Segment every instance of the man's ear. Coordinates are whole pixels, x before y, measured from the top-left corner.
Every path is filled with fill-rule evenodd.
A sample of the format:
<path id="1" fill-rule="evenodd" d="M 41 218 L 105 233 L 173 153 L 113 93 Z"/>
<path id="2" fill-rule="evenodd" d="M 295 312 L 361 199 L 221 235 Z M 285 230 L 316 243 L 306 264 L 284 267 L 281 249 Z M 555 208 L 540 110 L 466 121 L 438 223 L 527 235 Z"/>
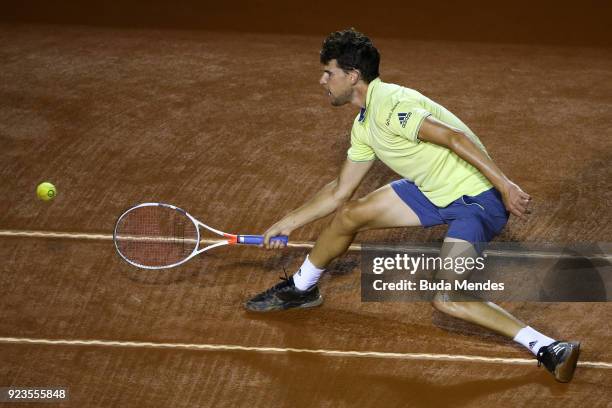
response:
<path id="1" fill-rule="evenodd" d="M 361 74 L 359 70 L 355 69 L 353 69 L 349 74 L 351 78 L 351 81 L 352 85 L 356 85 L 361 78 Z"/>

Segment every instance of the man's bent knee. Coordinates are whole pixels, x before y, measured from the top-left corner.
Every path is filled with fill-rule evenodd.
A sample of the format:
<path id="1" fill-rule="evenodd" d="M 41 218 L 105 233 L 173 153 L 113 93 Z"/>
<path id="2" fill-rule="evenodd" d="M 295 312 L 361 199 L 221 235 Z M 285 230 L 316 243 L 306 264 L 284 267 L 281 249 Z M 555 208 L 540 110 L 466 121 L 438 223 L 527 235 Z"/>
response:
<path id="1" fill-rule="evenodd" d="M 432 300 L 432 304 L 434 308 L 440 311 L 444 312 L 445 309 L 451 305 L 451 302 L 447 291 L 437 291 L 434 296 Z"/>
<path id="2" fill-rule="evenodd" d="M 457 295 L 450 291 L 437 291 L 432 300 L 432 306 L 439 311 L 452 316 L 459 317 L 463 314 L 463 309 L 460 302 L 455 298 Z"/>
<path id="3" fill-rule="evenodd" d="M 367 219 L 363 215 L 359 201 L 350 201 L 342 206 L 337 212 L 333 222 L 334 226 L 344 232 L 350 233 L 357 232 L 361 227 L 367 223 Z"/>

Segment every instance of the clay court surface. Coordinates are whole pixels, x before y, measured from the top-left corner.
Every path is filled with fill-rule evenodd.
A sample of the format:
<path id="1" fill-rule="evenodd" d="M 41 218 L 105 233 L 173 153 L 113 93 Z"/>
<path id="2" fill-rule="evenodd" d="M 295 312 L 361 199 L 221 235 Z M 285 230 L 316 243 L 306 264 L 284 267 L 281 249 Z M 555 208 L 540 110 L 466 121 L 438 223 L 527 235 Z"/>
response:
<path id="1" fill-rule="evenodd" d="M 0 207 L 0 362 L 0 386 L 68 386 L 71 399 L 59 406 L 106 407 L 362 406 L 516 406 L 609 407 L 612 400 L 612 307 L 607 303 L 503 303 L 510 312 L 552 337 L 582 340 L 582 361 L 571 384 L 558 384 L 525 350 L 503 338 L 435 312 L 428 303 L 362 303 L 359 293 L 359 252 L 351 252 L 335 262 L 321 281 L 325 303 L 319 309 L 264 315 L 247 314 L 241 305 L 247 298 L 277 282 L 277 277 L 298 267 L 307 251 L 298 249 L 222 248 L 173 270 L 143 273 L 118 259 L 111 240 L 8 236 L 9 232 L 35 231 L 109 235 L 123 209 L 143 201 L 175 203 L 213 226 L 230 232 L 259 233 L 334 177 L 347 152 L 349 127 L 356 112 L 352 107 L 332 108 L 318 82 L 321 35 L 286 35 L 2 23 L 0 27 L 0 175 L 3 191 Z M 606 243 L 612 234 L 610 116 L 612 104 L 612 51 L 604 47 L 412 40 L 374 37 L 382 55 L 381 78 L 419 90 L 457 114 L 477 133 L 501 169 L 535 198 L 529 221 L 512 220 L 498 241 L 549 243 Z M 443 239 L 445 228 L 401 229 L 359 234 L 357 242 L 434 242 Z M 378 162 L 358 191 L 359 197 L 397 177 Z M 60 193 L 52 203 L 35 200 L 34 187 L 43 180 L 53 181 Z M 329 217 L 294 232 L 292 240 L 314 241 Z M 360 357 L 357 352 L 382 353 Z"/>

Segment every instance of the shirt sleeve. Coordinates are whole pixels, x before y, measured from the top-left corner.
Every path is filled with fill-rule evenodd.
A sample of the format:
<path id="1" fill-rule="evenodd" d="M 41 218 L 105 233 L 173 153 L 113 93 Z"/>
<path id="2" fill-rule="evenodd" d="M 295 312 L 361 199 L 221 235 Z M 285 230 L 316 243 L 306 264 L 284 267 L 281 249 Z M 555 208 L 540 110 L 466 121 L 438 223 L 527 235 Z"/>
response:
<path id="1" fill-rule="evenodd" d="M 352 161 L 356 162 L 373 161 L 376 157 L 375 153 L 369 144 L 366 143 L 360 136 L 360 132 L 356 130 L 353 125 L 351 132 L 351 145 L 347 153 L 348 158 Z"/>
<path id="2" fill-rule="evenodd" d="M 429 111 L 411 103 L 401 102 L 395 106 L 392 112 L 387 112 L 387 118 L 385 124 L 388 130 L 392 133 L 400 136 L 412 142 L 419 143 L 418 134 L 422 123 L 424 119 L 431 115 Z"/>

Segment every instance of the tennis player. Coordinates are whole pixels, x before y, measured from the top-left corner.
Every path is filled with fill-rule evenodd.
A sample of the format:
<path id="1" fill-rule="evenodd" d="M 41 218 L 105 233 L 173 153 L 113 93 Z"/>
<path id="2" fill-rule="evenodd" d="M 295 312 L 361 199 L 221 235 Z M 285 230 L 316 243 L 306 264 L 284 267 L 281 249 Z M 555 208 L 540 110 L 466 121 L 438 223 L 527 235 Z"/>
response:
<path id="1" fill-rule="evenodd" d="M 414 90 L 382 81 L 379 76 L 379 53 L 369 38 L 353 29 L 331 33 L 324 41 L 320 55 L 323 71 L 320 81 L 333 107 L 351 104 L 361 108 L 352 125 L 350 149 L 337 178 L 325 186 L 307 202 L 278 221 L 265 232 L 265 247 L 278 248 L 283 244 L 271 242 L 270 237 L 277 235 L 290 235 L 293 230 L 336 211 L 333 221 L 322 233 L 297 273 L 248 301 L 245 306 L 248 310 L 260 312 L 319 306 L 322 302 L 317 283 L 327 264 L 344 253 L 358 232 L 371 229 L 449 224 L 448 232 L 441 249 L 441 257 L 476 256 L 482 252 L 483 246 L 502 231 L 510 214 L 523 218 L 529 213 L 530 196 L 508 178 L 491 159 L 478 137 L 457 117 L 444 107 Z M 439 291 L 434 298 L 432 306 L 444 313 L 482 326 L 510 338 L 529 349 L 546 368 L 561 382 L 571 381 L 577 363 L 580 347 L 578 342 L 557 341 L 533 329 L 493 303 L 482 301 L 454 291 Z M 357 200 L 349 200 L 377 158 L 403 177 Z M 440 270 L 437 279 L 458 279 L 458 274 L 451 270 Z"/>

